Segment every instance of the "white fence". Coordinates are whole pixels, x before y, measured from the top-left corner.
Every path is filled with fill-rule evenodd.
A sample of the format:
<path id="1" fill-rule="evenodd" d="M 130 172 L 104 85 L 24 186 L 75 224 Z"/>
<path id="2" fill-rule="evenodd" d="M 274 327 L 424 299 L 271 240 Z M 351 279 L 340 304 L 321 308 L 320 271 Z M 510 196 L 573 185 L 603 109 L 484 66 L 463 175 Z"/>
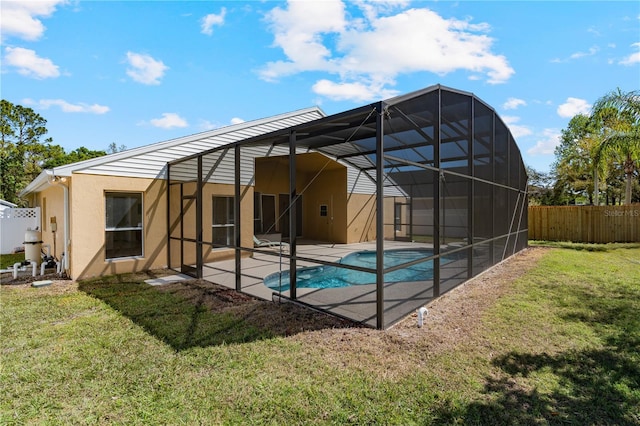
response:
<path id="1" fill-rule="evenodd" d="M 25 235 L 27 228 L 36 229 L 40 229 L 41 223 L 40 207 L 34 208 L 13 208 L 5 209 L 0 211 L 0 254 L 8 254 L 13 252 L 17 249 L 23 249 L 24 245 Z"/>

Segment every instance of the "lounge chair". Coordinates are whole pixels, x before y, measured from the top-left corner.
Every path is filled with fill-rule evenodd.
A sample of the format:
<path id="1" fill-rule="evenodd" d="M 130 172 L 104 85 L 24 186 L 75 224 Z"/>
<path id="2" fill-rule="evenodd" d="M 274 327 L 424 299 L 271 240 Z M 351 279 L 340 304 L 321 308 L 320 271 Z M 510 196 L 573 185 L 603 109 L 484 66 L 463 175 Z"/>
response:
<path id="1" fill-rule="evenodd" d="M 263 248 L 280 248 L 287 251 L 289 250 L 289 244 L 285 242 L 279 241 L 272 241 L 264 239 L 258 239 L 254 234 L 253 238 L 254 242 L 254 247 Z"/>

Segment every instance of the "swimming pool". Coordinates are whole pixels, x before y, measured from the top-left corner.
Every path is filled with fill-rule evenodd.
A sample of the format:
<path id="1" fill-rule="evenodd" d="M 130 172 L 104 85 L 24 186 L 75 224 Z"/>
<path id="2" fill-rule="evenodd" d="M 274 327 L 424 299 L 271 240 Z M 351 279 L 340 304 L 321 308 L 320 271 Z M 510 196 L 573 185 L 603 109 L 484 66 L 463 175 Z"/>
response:
<path id="1" fill-rule="evenodd" d="M 368 284 L 373 284 L 377 281 L 375 274 L 332 266 L 316 266 L 297 269 L 297 288 L 336 288 Z M 385 283 L 409 281 L 424 281 L 433 279 L 433 261 L 429 260 L 385 274 Z M 432 256 L 434 252 L 430 249 L 398 249 L 394 250 L 385 250 L 384 255 L 384 264 L 386 268 Z M 376 252 L 367 250 L 352 253 L 340 259 L 339 263 L 347 265 L 364 267 L 374 269 L 376 265 Z M 271 274 L 264 278 L 264 284 L 271 289 L 278 291 L 289 291 L 290 277 L 289 271 L 284 271 Z"/>

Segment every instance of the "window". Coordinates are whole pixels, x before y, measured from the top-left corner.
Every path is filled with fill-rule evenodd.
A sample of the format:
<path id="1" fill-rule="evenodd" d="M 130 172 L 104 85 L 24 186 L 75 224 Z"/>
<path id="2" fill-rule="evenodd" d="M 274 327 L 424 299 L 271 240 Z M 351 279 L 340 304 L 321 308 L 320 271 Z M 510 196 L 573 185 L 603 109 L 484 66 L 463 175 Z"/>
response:
<path id="1" fill-rule="evenodd" d="M 106 224 L 105 233 L 106 259 L 141 256 L 143 255 L 142 235 L 143 227 L 143 219 L 142 193 L 124 193 L 112 192 L 105 194 L 106 204 Z"/>
<path id="2" fill-rule="evenodd" d="M 234 236 L 235 234 L 235 228 L 234 221 L 235 217 L 234 202 L 234 197 L 222 196 L 213 196 L 212 203 L 212 240 L 214 247 L 221 246 L 235 246 Z"/>
<path id="3" fill-rule="evenodd" d="M 394 228 L 396 232 L 398 232 L 402 230 L 402 212 L 403 204 L 399 203 L 395 203 L 394 222 Z"/>

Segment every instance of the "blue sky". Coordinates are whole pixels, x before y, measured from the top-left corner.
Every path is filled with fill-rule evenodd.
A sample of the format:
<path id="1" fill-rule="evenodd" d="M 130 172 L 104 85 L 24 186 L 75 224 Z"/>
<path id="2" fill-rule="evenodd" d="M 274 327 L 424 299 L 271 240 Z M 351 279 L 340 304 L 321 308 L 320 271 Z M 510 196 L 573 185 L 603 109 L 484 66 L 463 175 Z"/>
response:
<path id="1" fill-rule="evenodd" d="M 48 136 L 68 151 L 81 147 L 106 150 L 111 142 L 131 148 L 316 105 L 331 114 L 436 84 L 471 92 L 496 109 L 516 138 L 526 164 L 543 171 L 549 170 L 560 132 L 575 114 L 587 113 L 596 99 L 617 87 L 625 91 L 640 89 L 640 2 L 446 1 L 433 2 L 312 0 L 287 2 L 265 1 L 63 1 L 1 1 L 2 68 L 2 98 L 33 109 L 47 120 Z"/>

